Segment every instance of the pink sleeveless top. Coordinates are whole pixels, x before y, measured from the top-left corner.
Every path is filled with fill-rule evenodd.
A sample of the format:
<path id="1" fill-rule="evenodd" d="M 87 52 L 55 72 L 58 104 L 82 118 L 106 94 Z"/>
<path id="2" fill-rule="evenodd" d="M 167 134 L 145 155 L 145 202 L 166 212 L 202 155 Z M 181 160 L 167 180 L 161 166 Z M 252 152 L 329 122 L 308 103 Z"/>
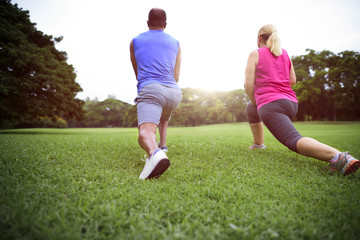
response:
<path id="1" fill-rule="evenodd" d="M 259 57 L 258 63 L 256 67 L 255 80 L 255 99 L 257 106 L 258 111 L 263 105 L 281 99 L 287 99 L 296 103 L 298 103 L 297 98 L 295 93 L 292 89 L 289 84 L 290 82 L 289 77 L 291 66 L 291 62 L 289 57 L 286 51 L 282 48 L 282 55 L 275 57 L 267 47 L 262 48 L 258 49 Z"/>

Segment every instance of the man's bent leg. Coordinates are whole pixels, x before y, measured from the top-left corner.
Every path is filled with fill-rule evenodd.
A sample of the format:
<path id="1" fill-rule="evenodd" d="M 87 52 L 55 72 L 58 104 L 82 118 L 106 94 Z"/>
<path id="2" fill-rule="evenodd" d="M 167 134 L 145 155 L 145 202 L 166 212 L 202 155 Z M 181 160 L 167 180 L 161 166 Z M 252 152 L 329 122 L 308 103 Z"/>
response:
<path id="1" fill-rule="evenodd" d="M 166 146 L 167 130 L 168 125 L 168 121 L 166 121 L 160 120 L 159 127 L 160 143 L 160 147 L 165 146 Z"/>
<path id="2" fill-rule="evenodd" d="M 149 157 L 150 156 L 151 156 L 156 149 L 157 149 L 156 136 L 157 125 L 153 123 L 142 123 L 139 127 L 139 131 L 138 142 L 141 147 L 145 150 Z"/>
<path id="3" fill-rule="evenodd" d="M 141 147 L 147 152 L 148 156 L 147 160 L 145 161 L 145 165 L 138 179 L 144 180 L 146 179 L 157 178 L 163 174 L 167 170 L 170 165 L 170 162 L 166 155 L 162 150 L 157 147 L 155 136 L 156 135 L 157 125 L 153 123 L 144 123 L 139 126 L 139 134 L 138 141 Z"/>

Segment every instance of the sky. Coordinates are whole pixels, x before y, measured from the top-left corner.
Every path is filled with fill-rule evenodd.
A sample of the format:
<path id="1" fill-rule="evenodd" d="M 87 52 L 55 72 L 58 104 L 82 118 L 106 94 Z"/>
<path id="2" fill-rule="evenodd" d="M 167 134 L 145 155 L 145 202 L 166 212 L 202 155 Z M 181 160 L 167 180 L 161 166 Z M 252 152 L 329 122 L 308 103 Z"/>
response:
<path id="1" fill-rule="evenodd" d="M 360 52 L 360 0 L 259 0 L 255 1 L 229 0 L 69 0 L 12 0 L 12 3 L 17 3 L 19 7 L 30 12 L 30 20 L 35 23 L 38 30 L 55 37 L 63 36 L 62 42 L 56 44 L 56 48 L 67 53 L 68 63 L 73 65 L 77 76 L 76 80 L 84 90 L 76 96 L 84 101 L 87 97 L 101 101 L 111 96 L 131 104 L 137 95 L 136 80 L 130 60 L 129 45 L 133 37 L 148 30 L 147 25 L 148 12 L 155 7 L 163 8 L 167 14 L 167 26 L 165 31 L 181 42 L 182 60 L 179 84 L 181 88 L 200 88 L 208 90 L 230 91 L 237 89 L 243 89 L 245 68 L 249 53 L 257 48 L 256 42 L 258 30 L 265 24 L 272 24 L 277 28 L 282 48 L 286 49 L 290 56 L 306 55 L 306 49 L 312 49 L 316 51 L 328 50 L 337 53 L 347 50 Z"/>

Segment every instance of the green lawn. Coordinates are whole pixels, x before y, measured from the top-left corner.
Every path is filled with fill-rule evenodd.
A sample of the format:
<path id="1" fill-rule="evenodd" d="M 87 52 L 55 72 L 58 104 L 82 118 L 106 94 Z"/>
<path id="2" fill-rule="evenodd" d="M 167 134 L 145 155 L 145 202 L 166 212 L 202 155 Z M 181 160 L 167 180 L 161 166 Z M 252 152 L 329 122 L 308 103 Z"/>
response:
<path id="1" fill-rule="evenodd" d="M 269 148 L 265 151 L 252 151 L 247 149 L 252 139 L 250 129 L 246 123 L 236 124 L 216 125 L 187 128 L 169 128 L 168 140 L 170 167 L 159 179 L 143 181 L 138 179 L 144 164 L 141 160 L 144 155 L 137 142 L 137 129 L 33 129 L 0 131 L 0 200 L 0 239 L 360 239 L 360 171 L 350 176 L 331 175 L 323 170 L 326 163 L 295 154 L 279 143 L 269 132 L 265 132 L 265 143 Z M 354 157 L 360 157 L 360 123 L 295 123 L 302 135 L 315 138 L 343 151 L 349 151 Z"/>

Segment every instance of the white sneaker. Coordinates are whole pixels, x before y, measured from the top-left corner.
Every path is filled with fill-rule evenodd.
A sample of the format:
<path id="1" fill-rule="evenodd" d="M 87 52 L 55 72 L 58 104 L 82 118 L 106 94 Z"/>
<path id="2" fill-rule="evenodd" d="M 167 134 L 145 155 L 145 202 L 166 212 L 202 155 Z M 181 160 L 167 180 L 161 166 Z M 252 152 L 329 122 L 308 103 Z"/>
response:
<path id="1" fill-rule="evenodd" d="M 265 150 L 266 150 L 266 145 L 262 144 L 261 145 L 253 144 L 253 145 L 248 148 L 252 150 L 258 149 Z"/>
<path id="2" fill-rule="evenodd" d="M 154 153 L 153 153 L 151 157 L 146 159 L 145 165 L 139 177 L 140 180 L 150 179 L 154 177 L 156 178 L 163 174 L 167 169 L 170 165 L 170 162 L 167 157 L 165 153 L 160 149 L 156 149 Z"/>

